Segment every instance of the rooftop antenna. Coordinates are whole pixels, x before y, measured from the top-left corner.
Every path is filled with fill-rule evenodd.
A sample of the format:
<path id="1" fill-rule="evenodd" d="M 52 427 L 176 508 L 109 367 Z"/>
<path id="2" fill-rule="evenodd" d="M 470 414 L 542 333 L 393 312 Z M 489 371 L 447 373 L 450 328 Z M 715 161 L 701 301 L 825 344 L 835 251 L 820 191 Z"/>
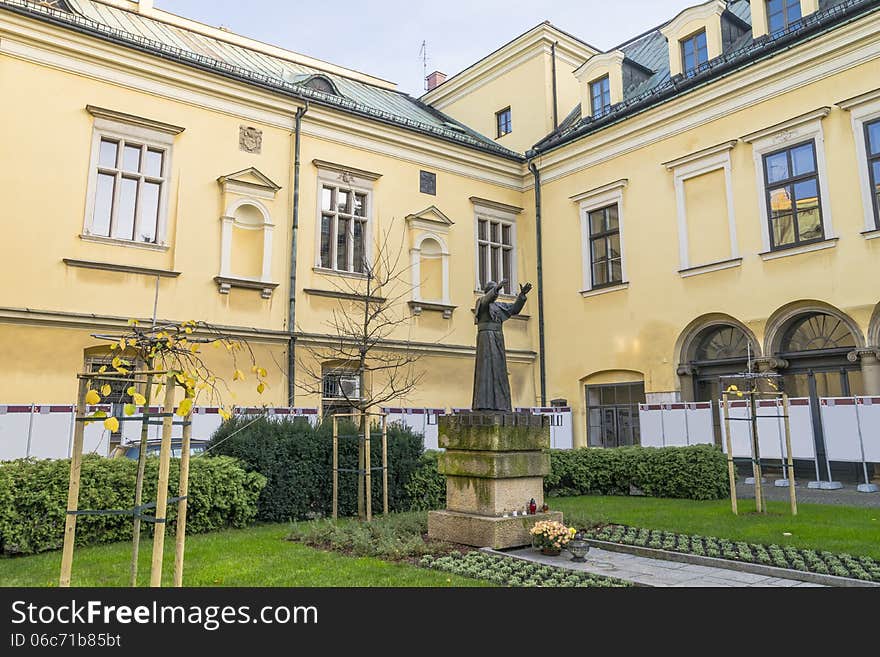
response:
<path id="1" fill-rule="evenodd" d="M 428 49 L 426 40 L 423 40 L 419 53 L 419 57 L 422 61 L 423 67 L 423 86 L 424 90 L 428 89 L 427 75 L 428 61 L 429 60 L 428 53 Z"/>

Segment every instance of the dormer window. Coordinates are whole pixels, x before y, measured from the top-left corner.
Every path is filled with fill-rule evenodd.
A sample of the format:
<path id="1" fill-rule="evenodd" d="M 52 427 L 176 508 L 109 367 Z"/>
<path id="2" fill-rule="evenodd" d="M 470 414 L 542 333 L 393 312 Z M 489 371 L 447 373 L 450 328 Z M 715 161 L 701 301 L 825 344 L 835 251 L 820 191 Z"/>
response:
<path id="1" fill-rule="evenodd" d="M 609 111 L 611 106 L 610 83 L 610 77 L 607 75 L 590 83 L 591 115 L 595 118 L 603 116 Z"/>
<path id="2" fill-rule="evenodd" d="M 766 0 L 766 6 L 769 33 L 773 34 L 788 29 L 794 23 L 802 18 L 801 4 L 800 0 Z"/>
<path id="3" fill-rule="evenodd" d="M 686 75 L 692 74 L 698 70 L 700 66 L 708 62 L 709 58 L 708 54 L 707 35 L 704 29 L 680 41 L 682 61 L 682 72 Z"/>

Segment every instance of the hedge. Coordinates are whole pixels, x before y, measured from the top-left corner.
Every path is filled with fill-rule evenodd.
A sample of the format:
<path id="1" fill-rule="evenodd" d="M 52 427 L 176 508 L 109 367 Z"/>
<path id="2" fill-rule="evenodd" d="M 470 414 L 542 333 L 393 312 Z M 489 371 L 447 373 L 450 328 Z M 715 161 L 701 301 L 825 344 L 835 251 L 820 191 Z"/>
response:
<path id="1" fill-rule="evenodd" d="M 69 480 L 70 460 L 24 460 L 0 463 L 0 555 L 30 554 L 62 548 Z M 256 501 L 266 481 L 260 474 L 247 472 L 232 458 L 196 458 L 191 461 L 187 523 L 187 533 L 201 533 L 229 527 L 244 527 L 255 519 L 257 511 Z M 129 459 L 109 459 L 89 454 L 83 458 L 79 504 L 80 510 L 129 509 L 133 508 L 137 462 Z M 132 517 L 123 515 L 79 516 L 77 523 L 77 545 L 104 543 L 132 539 Z M 143 501 L 155 501 L 158 472 L 158 457 L 147 458 Z M 169 493 L 173 497 L 178 489 L 179 462 L 174 458 L 171 465 Z M 168 529 L 172 534 L 175 528 L 176 504 L 169 506 Z M 146 531 L 151 532 L 152 524 L 146 523 Z"/>
<path id="2" fill-rule="evenodd" d="M 551 451 L 551 473 L 545 480 L 545 491 L 550 495 L 559 496 L 592 494 L 613 495 L 629 495 L 633 486 L 646 496 L 703 500 L 720 499 L 730 494 L 726 456 L 717 448 L 707 444 L 685 447 L 650 448 L 634 447 L 611 449 L 584 448 L 568 451 Z"/>
<path id="3" fill-rule="evenodd" d="M 332 422 L 325 422 L 314 428 L 305 418 L 261 418 L 255 421 L 241 417 L 224 423 L 213 436 L 211 453 L 231 456 L 240 460 L 248 470 L 261 473 L 268 481 L 258 500 L 258 519 L 266 521 L 301 520 L 329 516 L 332 512 Z M 406 511 L 420 507 L 420 495 L 410 483 L 414 475 L 420 479 L 423 466 L 423 437 L 397 425 L 388 425 L 389 511 Z M 352 470 L 357 467 L 357 447 L 356 428 L 349 422 L 339 421 L 339 469 Z M 339 516 L 356 516 L 357 479 L 354 472 L 339 472 Z M 374 470 L 372 474 L 372 508 L 376 514 L 382 510 L 382 470 Z M 381 431 L 375 426 L 371 436 L 371 467 L 381 467 Z"/>

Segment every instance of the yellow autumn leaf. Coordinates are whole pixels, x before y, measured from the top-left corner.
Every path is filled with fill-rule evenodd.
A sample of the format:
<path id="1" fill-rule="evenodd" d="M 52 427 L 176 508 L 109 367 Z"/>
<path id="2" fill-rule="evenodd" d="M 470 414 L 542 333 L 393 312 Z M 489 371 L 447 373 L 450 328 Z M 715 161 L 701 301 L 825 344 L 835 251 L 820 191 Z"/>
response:
<path id="1" fill-rule="evenodd" d="M 128 325 L 131 326 L 138 326 L 139 323 L 138 320 L 133 319 L 129 319 L 128 321 Z"/>
<path id="2" fill-rule="evenodd" d="M 119 347 L 121 350 L 125 350 L 127 348 L 128 344 L 126 338 L 121 338 L 119 342 Z"/>
<path id="3" fill-rule="evenodd" d="M 90 417 L 97 419 L 102 419 L 107 417 L 107 413 L 104 411 L 97 411 Z"/>
<path id="4" fill-rule="evenodd" d="M 135 395 L 137 392 L 137 388 L 136 390 L 135 386 L 129 386 L 126 391 L 128 395 Z"/>
<path id="5" fill-rule="evenodd" d="M 224 421 L 228 421 L 233 416 L 226 409 L 222 408 L 221 407 L 218 411 L 219 415 L 223 418 Z"/>
<path id="6" fill-rule="evenodd" d="M 100 395 L 97 391 L 93 389 L 89 389 L 85 397 L 85 402 L 90 405 L 94 405 L 100 403 L 101 399 Z"/>
<path id="7" fill-rule="evenodd" d="M 233 374 L 233 381 L 242 380 L 246 379 L 244 374 L 241 370 L 237 369 L 236 369 Z"/>
<path id="8" fill-rule="evenodd" d="M 120 424 L 118 419 L 115 417 L 110 417 L 104 421 L 104 427 L 112 432 L 116 432 L 119 431 Z"/>
<path id="9" fill-rule="evenodd" d="M 265 392 L 266 388 L 266 384 L 262 382 L 261 381 L 257 387 L 257 390 L 258 394 L 262 394 Z"/>
<path id="10" fill-rule="evenodd" d="M 119 344 L 113 343 L 110 345 L 110 350 L 113 351 L 117 349 Z"/>
<path id="11" fill-rule="evenodd" d="M 189 327 L 186 327 L 185 329 L 185 333 L 190 334 L 194 333 L 193 332 L 193 329 Z"/>
<path id="12" fill-rule="evenodd" d="M 129 370 L 123 367 L 117 367 L 116 370 L 119 373 L 124 375 L 129 373 Z"/>
<path id="13" fill-rule="evenodd" d="M 200 348 L 198 344 L 193 344 L 190 348 L 190 352 L 196 354 L 194 353 L 198 353 Z"/>
<path id="14" fill-rule="evenodd" d="M 117 356 L 116 355 L 111 362 L 112 366 L 117 369 L 122 365 L 122 359 Z M 111 349 L 112 349 L 114 345 L 111 345 Z"/>
<path id="15" fill-rule="evenodd" d="M 107 371 L 107 367 L 105 364 L 98 369 L 98 373 L 104 373 Z"/>
<path id="16" fill-rule="evenodd" d="M 136 412 L 136 406 L 133 404 L 129 403 L 124 405 L 124 414 L 127 416 L 133 416 Z"/>
<path id="17" fill-rule="evenodd" d="M 265 378 L 267 375 L 267 370 L 259 366 L 258 371 L 259 376 Z"/>
<path id="18" fill-rule="evenodd" d="M 105 397 L 110 395 L 112 391 L 112 387 L 108 384 L 104 384 L 101 388 L 101 395 L 105 396 Z"/>
<path id="19" fill-rule="evenodd" d="M 139 393 L 135 392 L 132 396 L 134 403 L 138 405 L 146 405 L 146 400 L 145 396 Z"/>
<path id="20" fill-rule="evenodd" d="M 191 414 L 193 403 L 193 399 L 189 398 L 185 398 L 179 405 L 176 414 L 181 417 L 186 417 Z"/>

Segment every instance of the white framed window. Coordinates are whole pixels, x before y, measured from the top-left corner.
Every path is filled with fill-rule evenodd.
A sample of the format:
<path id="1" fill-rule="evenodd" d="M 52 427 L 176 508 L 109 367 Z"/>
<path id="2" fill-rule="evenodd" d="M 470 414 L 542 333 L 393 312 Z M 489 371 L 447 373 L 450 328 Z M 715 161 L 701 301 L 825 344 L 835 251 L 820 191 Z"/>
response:
<path id="1" fill-rule="evenodd" d="M 317 270 L 345 274 L 364 275 L 369 267 L 371 255 L 372 216 L 373 194 L 372 180 L 345 170 L 335 169 L 319 169 L 318 184 L 318 203 L 316 257 L 315 266 Z"/>
<path id="2" fill-rule="evenodd" d="M 731 151 L 738 141 L 732 140 L 685 156 L 663 164 L 673 175 L 676 198 L 680 259 L 679 274 L 685 277 L 737 266 L 741 263 L 738 245 L 732 180 Z M 726 214 L 726 217 L 712 217 L 704 223 L 714 227 L 716 234 L 721 226 L 728 231 L 726 235 L 716 235 L 714 242 L 719 243 L 718 253 L 711 253 L 712 258 L 706 258 L 705 254 L 691 253 L 690 235 L 693 229 L 699 227 L 688 219 L 688 183 L 717 172 L 723 176 L 723 197 L 710 204 L 717 213 Z M 704 208 L 699 206 L 690 208 L 692 213 L 696 210 L 698 215 Z M 720 244 L 729 239 L 729 249 L 725 249 Z M 713 197 L 718 190 L 712 187 Z"/>
<path id="3" fill-rule="evenodd" d="M 623 192 L 629 181 L 624 179 L 594 189 L 575 196 L 571 200 L 578 203 L 580 216 L 583 275 L 581 294 L 585 296 L 621 289 L 628 286 L 626 267 L 623 198 Z"/>
<path id="4" fill-rule="evenodd" d="M 822 121 L 831 111 L 831 107 L 823 107 L 784 122 L 742 137 L 742 141 L 752 144 L 757 186 L 763 250 L 762 258 L 771 259 L 835 246 L 837 238 L 833 228 L 828 182 L 824 135 Z M 822 238 L 804 243 L 796 242 L 782 248 L 776 247 L 780 240 L 772 240 L 770 230 L 776 211 L 770 199 L 776 187 L 771 176 L 768 181 L 768 168 L 774 164 L 777 155 L 806 145 L 811 145 L 810 151 L 813 157 L 808 159 L 816 182 L 818 196 L 815 200 L 816 214 L 821 217 Z M 795 171 L 797 166 L 791 165 Z"/>
<path id="5" fill-rule="evenodd" d="M 880 237 L 880 88 L 871 92 L 837 103 L 838 107 L 850 112 L 855 141 L 857 162 L 864 214 L 864 237 L 869 238 Z"/>
<path id="6" fill-rule="evenodd" d="M 516 217 L 523 209 L 472 198 L 475 208 L 476 275 L 475 289 L 481 292 L 488 281 L 499 283 L 503 280 L 509 281 L 502 293 L 509 295 L 514 294 L 518 287 Z"/>
<path id="7" fill-rule="evenodd" d="M 87 109 L 94 118 L 86 209 L 82 238 L 134 246 L 164 248 L 167 242 L 167 215 L 173 142 L 174 136 L 182 132 L 183 128 L 88 105 Z"/>

